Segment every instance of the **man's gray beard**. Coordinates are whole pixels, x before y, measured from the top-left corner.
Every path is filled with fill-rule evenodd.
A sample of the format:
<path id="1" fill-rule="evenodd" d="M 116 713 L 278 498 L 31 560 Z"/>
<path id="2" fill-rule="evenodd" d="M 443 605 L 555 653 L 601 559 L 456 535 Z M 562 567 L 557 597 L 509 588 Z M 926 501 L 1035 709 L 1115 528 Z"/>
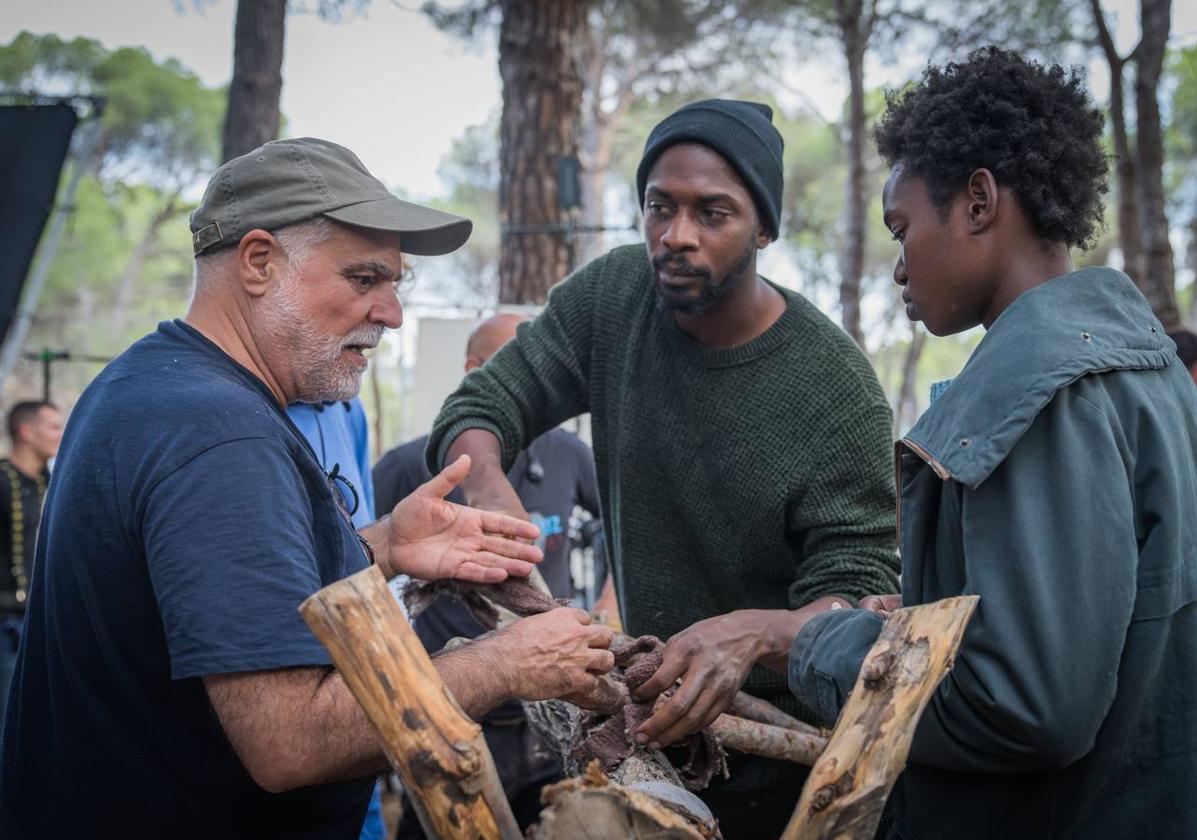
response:
<path id="1" fill-rule="evenodd" d="M 341 337 L 330 336 L 319 331 L 302 312 L 297 296 L 298 272 L 294 272 L 278 286 L 264 320 L 268 333 L 283 346 L 291 358 L 297 387 L 296 401 L 310 403 L 350 400 L 360 391 L 363 368 L 341 362 L 341 351 L 346 344 L 372 346 L 377 344 L 384 329 L 382 325 L 366 324 Z"/>

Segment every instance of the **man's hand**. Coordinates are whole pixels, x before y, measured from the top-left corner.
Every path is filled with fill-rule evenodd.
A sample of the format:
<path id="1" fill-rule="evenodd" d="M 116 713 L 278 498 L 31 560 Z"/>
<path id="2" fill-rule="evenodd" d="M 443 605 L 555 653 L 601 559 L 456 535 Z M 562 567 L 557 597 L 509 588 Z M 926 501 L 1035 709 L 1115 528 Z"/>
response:
<path id="1" fill-rule="evenodd" d="M 542 614 L 525 618 L 512 623 L 489 639 L 488 643 L 497 644 L 501 661 L 510 663 L 513 668 L 510 695 L 519 699 L 533 701 L 591 693 L 597 690 L 597 677 L 614 668 L 614 657 L 609 649 L 614 637 L 613 631 L 602 625 L 592 623 L 591 617 L 584 610 L 562 607 Z"/>
<path id="2" fill-rule="evenodd" d="M 743 610 L 704 620 L 671 637 L 665 646 L 661 667 L 633 694 L 637 700 L 646 701 L 658 696 L 681 678 L 682 684 L 673 695 L 658 706 L 651 717 L 636 730 L 636 741 L 651 744 L 654 749 L 671 744 L 709 725 L 722 713 L 741 686 L 760 653 L 761 626 L 756 614 L 762 611 Z"/>
<path id="3" fill-rule="evenodd" d="M 666 644 L 661 667 L 634 694 L 641 702 L 653 699 L 671 687 L 680 678 L 681 684 L 672 696 L 660 703 L 651 717 L 636 730 L 636 739 L 655 748 L 666 746 L 708 726 L 724 711 L 745 680 L 752 666 L 757 662 L 782 671 L 795 636 L 812 617 L 822 611 L 849 606 L 848 602 L 835 596 L 826 596 L 798 610 L 742 610 L 704 620 L 671 637 Z"/>
<path id="4" fill-rule="evenodd" d="M 883 595 L 872 595 L 862 598 L 859 604 L 861 609 L 875 612 L 887 618 L 895 611 L 902 607 L 901 594 L 887 594 Z"/>
<path id="5" fill-rule="evenodd" d="M 427 581 L 450 577 L 484 583 L 498 583 L 510 575 L 526 577 L 543 557 L 541 550 L 520 540 L 536 540 L 540 530 L 528 521 L 489 511 L 466 507 L 449 502 L 444 499 L 470 472 L 470 458 L 463 456 L 454 461 L 439 474 L 399 502 L 389 517 L 389 526 L 386 518 L 362 533 L 372 542 L 381 537 L 382 545 L 376 547 L 376 558 L 388 579 L 401 572 Z"/>

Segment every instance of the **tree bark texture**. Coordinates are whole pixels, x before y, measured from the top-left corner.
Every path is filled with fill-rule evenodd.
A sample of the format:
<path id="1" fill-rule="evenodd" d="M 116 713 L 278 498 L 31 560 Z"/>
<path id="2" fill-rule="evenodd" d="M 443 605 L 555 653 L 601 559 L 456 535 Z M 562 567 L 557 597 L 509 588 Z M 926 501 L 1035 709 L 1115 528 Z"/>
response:
<path id="1" fill-rule="evenodd" d="M 522 836 L 506 798 L 480 727 L 463 712 L 446 688 L 432 662 L 388 588 L 378 567 L 373 566 L 322 589 L 303 603 L 299 610 L 317 638 L 325 645 L 342 677 L 378 732 L 385 753 L 401 777 L 426 834 L 445 840 L 517 840 Z"/>
<path id="2" fill-rule="evenodd" d="M 1170 27 L 1171 0 L 1141 0 L 1142 39 L 1136 51 L 1135 103 L 1136 109 L 1138 195 L 1143 247 L 1143 278 L 1140 286 L 1156 315 L 1167 329 L 1177 328 L 1181 323 L 1176 299 L 1173 256 L 1165 207 L 1165 192 L 1163 182 L 1163 135 L 1158 98 L 1158 92 Z"/>
<path id="3" fill-rule="evenodd" d="M 917 397 L 915 391 L 917 382 L 918 364 L 924 348 L 926 335 L 916 322 L 911 322 L 911 339 L 904 357 L 900 389 L 894 418 L 896 435 L 900 437 L 904 430 L 917 419 Z"/>
<path id="4" fill-rule="evenodd" d="M 549 288 L 565 276 L 572 266 L 571 241 L 565 230 L 572 217 L 558 208 L 558 158 L 578 155 L 587 21 L 585 0 L 501 0 L 502 16 L 499 47 L 499 66 L 503 87 L 503 103 L 500 130 L 500 220 L 503 227 L 499 271 L 501 304 L 544 304 Z"/>
<path id="5" fill-rule="evenodd" d="M 850 81 L 848 127 L 848 172 L 845 228 L 846 238 L 841 264 L 840 303 L 843 329 L 864 349 L 864 337 L 861 326 L 861 289 L 866 241 L 867 189 L 867 173 L 864 157 L 866 125 L 864 103 L 864 58 L 870 34 L 871 22 L 864 8 L 864 0 L 840 0 L 837 4 L 841 37 Z"/>
<path id="6" fill-rule="evenodd" d="M 239 0 L 236 13 L 233 75 L 229 89 L 228 107 L 223 135 L 222 160 L 226 161 L 246 153 L 277 137 L 280 123 L 281 70 L 284 48 L 286 0 Z"/>
<path id="7" fill-rule="evenodd" d="M 829 744 L 812 769 L 782 840 L 833 838 L 841 840 L 872 840 L 894 781 L 904 768 L 915 729 L 929 700 L 952 663 L 966 627 L 978 603 L 978 596 L 963 596 L 896 611 L 888 620 L 865 660 L 856 683 L 840 715 Z"/>
<path id="8" fill-rule="evenodd" d="M 1123 256 L 1124 272 L 1141 288 L 1144 275 L 1136 181 L 1135 156 L 1131 149 L 1125 115 L 1124 67 L 1128 59 L 1119 55 L 1108 27 L 1099 0 L 1089 0 L 1099 42 L 1110 70 L 1110 110 L 1115 157 L 1115 164 L 1118 204 L 1117 215 L 1119 246 Z"/>

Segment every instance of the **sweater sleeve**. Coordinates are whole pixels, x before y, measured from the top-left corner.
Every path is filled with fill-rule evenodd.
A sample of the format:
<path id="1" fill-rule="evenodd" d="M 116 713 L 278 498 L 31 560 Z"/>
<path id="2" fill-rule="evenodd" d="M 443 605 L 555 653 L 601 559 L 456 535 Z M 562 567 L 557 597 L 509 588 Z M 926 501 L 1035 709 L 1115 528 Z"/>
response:
<path id="1" fill-rule="evenodd" d="M 546 307 L 536 319 L 519 327 L 515 337 L 482 366 L 466 376 L 458 389 L 448 397 L 434 423 L 426 452 L 427 465 L 434 475 L 441 469 L 449 446 L 459 434 L 474 427 L 492 431 L 500 440 L 504 470 L 510 469 L 517 455 L 541 433 L 588 409 L 589 393 L 588 380 L 594 312 L 593 289 L 609 258 L 605 256 L 587 265 L 552 289 Z"/>
<path id="2" fill-rule="evenodd" d="M 963 492 L 964 594 L 980 594 L 979 606 L 967 630 L 953 668 L 928 704 L 913 741 L 910 762 L 960 772 L 1056 772 L 1090 752 L 1115 696 L 1120 660 L 1132 614 L 1136 590 L 1137 547 L 1134 508 L 1118 441 L 1102 410 L 1067 388 L 1040 414 L 1001 466 L 980 487 Z M 808 623 L 791 650 L 790 686 L 800 698 L 814 701 L 824 717 L 849 693 L 870 643 L 864 620 L 848 613 Z"/>
<path id="3" fill-rule="evenodd" d="M 892 429 L 892 416 L 884 398 L 865 394 L 864 405 L 838 418 L 816 440 L 823 453 L 793 507 L 789 525 L 800 552 L 795 578 L 789 589 L 790 607 L 797 608 L 829 594 L 856 600 L 869 594 L 896 593 L 899 562 L 895 545 L 895 512 Z"/>

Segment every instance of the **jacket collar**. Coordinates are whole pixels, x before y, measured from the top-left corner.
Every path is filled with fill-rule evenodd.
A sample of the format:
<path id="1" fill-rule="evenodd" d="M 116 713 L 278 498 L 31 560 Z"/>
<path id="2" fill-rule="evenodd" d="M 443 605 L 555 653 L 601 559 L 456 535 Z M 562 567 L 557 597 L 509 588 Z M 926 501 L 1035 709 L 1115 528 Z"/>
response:
<path id="1" fill-rule="evenodd" d="M 994 471 L 1056 392 L 1088 374 L 1108 371 L 1165 368 L 1175 355 L 1175 347 L 1142 295 L 1125 274 L 1109 268 L 1087 268 L 1054 279 L 1021 295 L 997 318 L 960 373 L 901 441 L 932 466 L 942 479 L 952 478 L 974 490 Z"/>

